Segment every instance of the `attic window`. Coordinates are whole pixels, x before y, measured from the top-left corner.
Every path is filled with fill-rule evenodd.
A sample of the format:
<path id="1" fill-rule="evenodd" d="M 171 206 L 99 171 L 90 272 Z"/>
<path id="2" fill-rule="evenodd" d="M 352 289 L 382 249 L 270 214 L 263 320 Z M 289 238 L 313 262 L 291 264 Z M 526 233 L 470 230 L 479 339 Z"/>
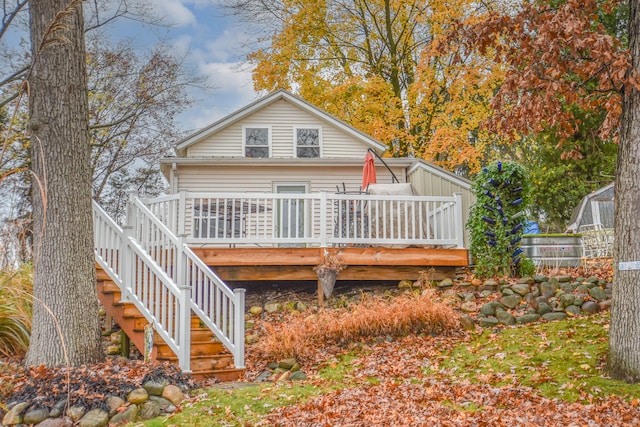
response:
<path id="1" fill-rule="evenodd" d="M 295 128 L 296 146 L 296 157 L 301 158 L 316 158 L 320 157 L 320 128 Z"/>
<path id="2" fill-rule="evenodd" d="M 256 158 L 266 158 L 270 157 L 270 129 L 267 127 L 246 127 L 244 129 L 245 157 Z"/>

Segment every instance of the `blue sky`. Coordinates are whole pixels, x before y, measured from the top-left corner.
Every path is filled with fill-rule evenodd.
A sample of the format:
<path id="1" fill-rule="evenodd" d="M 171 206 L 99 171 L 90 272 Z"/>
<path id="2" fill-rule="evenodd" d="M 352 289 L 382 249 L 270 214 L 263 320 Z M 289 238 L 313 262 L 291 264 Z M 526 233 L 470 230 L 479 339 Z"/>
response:
<path id="1" fill-rule="evenodd" d="M 242 47 L 251 41 L 243 25 L 234 18 L 225 13 L 216 0 L 154 0 L 149 2 L 153 6 L 155 14 L 163 19 L 168 27 L 154 27 L 130 20 L 122 20 L 116 24 L 117 32 L 124 37 L 133 37 L 134 42 L 139 49 L 149 48 L 161 38 L 174 47 L 176 54 L 186 54 L 187 66 L 207 78 L 209 84 L 214 87 L 213 92 L 205 94 L 199 93 L 193 94 L 197 100 L 193 107 L 179 117 L 184 129 L 195 129 L 200 128 L 240 108 L 256 99 L 257 95 L 253 90 L 250 71 L 244 60 L 246 49 Z"/>

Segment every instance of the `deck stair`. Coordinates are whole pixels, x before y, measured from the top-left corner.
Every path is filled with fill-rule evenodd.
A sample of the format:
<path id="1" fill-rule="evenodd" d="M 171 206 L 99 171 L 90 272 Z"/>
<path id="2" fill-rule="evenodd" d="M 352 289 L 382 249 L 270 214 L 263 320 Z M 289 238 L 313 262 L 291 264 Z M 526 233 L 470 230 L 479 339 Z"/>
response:
<path id="1" fill-rule="evenodd" d="M 207 327 L 202 327 L 200 319 L 196 316 L 191 317 L 191 336 L 190 357 L 191 375 L 197 380 L 209 379 L 213 377 L 221 381 L 233 381 L 238 379 L 245 370 L 235 368 L 233 356 Z M 98 268 L 97 275 L 98 297 L 105 310 L 120 327 L 140 352 L 144 355 L 144 329 L 149 323 L 133 303 L 121 301 L 121 290 L 102 269 Z M 167 361 L 178 364 L 178 358 L 169 345 L 165 343 L 158 334 L 154 332 L 153 343 L 153 348 L 150 355 L 150 360 Z"/>

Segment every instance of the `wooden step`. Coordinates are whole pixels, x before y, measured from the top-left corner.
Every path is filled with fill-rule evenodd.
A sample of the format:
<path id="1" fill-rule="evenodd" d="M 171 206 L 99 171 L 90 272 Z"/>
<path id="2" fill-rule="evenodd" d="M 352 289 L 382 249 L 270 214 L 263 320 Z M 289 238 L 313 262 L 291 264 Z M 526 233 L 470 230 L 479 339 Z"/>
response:
<path id="1" fill-rule="evenodd" d="M 229 369 L 236 369 L 233 365 L 233 355 L 229 353 L 224 353 L 208 356 L 192 356 L 190 365 L 193 372 L 194 372 Z M 175 355 L 170 357 L 158 357 L 159 360 L 169 361 L 178 364 L 178 359 Z"/>
<path id="2" fill-rule="evenodd" d="M 212 356 L 226 351 L 221 342 L 210 341 L 198 342 L 191 341 L 191 357 L 198 356 Z M 159 358 L 169 358 L 175 356 L 169 345 L 163 342 L 162 343 L 158 342 L 156 346 L 157 348 Z"/>
<path id="3" fill-rule="evenodd" d="M 206 371 L 192 372 L 191 375 L 194 380 L 199 381 L 209 379 L 213 377 L 222 382 L 228 382 L 235 381 L 241 378 L 245 370 L 240 368 L 231 368 L 233 369 L 210 370 Z"/>

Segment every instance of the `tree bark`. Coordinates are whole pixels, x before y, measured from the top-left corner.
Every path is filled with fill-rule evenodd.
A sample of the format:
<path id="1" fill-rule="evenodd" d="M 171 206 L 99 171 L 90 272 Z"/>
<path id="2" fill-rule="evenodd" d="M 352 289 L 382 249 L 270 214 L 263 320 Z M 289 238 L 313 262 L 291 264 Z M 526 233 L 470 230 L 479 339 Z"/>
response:
<path id="1" fill-rule="evenodd" d="M 81 0 L 30 0 L 30 20 L 33 64 L 29 76 L 29 128 L 31 140 L 31 169 L 35 180 L 32 192 L 34 239 L 34 303 L 32 336 L 26 359 L 26 365 L 60 366 L 68 362 L 73 366 L 97 362 L 102 358 L 93 248 L 93 227 L 91 198 L 91 170 L 85 66 L 85 49 Z"/>
<path id="2" fill-rule="evenodd" d="M 640 260 L 640 222 L 637 215 L 640 210 L 640 92 L 628 84 L 623 95 L 622 113 L 615 190 L 614 284 L 611 311 L 608 366 L 609 373 L 613 378 L 633 382 L 640 382 L 640 270 L 620 268 L 622 263 Z M 640 0 L 630 0 L 629 42 L 634 70 L 640 70 Z"/>

